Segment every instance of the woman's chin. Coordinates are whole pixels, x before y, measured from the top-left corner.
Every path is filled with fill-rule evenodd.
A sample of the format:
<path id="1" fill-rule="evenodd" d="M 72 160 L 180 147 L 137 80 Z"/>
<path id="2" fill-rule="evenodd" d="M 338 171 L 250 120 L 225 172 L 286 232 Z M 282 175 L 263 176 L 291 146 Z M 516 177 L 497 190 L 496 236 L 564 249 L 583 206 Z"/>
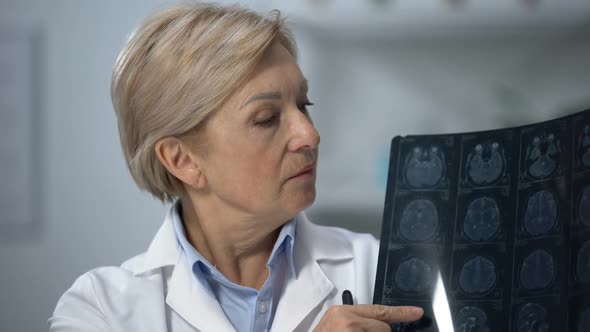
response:
<path id="1" fill-rule="evenodd" d="M 297 214 L 310 207 L 314 202 L 316 197 L 316 193 L 315 186 L 312 188 L 307 188 L 295 194 L 289 198 L 287 203 L 288 209 L 291 213 Z"/>

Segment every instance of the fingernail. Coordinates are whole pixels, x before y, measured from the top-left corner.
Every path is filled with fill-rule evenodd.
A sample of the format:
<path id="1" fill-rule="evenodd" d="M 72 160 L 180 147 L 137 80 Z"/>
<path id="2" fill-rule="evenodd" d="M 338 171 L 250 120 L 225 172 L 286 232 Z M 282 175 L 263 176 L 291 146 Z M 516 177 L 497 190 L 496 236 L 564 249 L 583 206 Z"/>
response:
<path id="1" fill-rule="evenodd" d="M 421 315 L 420 316 L 424 314 L 424 310 L 420 307 L 412 307 L 411 310 L 412 313 L 417 315 Z"/>

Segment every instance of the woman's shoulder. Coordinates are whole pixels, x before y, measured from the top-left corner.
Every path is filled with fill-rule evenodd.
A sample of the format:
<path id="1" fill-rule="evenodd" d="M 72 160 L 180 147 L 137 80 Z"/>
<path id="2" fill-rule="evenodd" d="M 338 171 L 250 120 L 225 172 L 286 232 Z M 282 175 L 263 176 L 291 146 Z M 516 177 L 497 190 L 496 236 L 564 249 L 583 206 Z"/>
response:
<path id="1" fill-rule="evenodd" d="M 59 299 L 52 316 L 49 320 L 50 331 L 98 331 L 109 330 L 112 318 L 122 312 L 126 312 L 135 307 L 145 305 L 145 299 L 151 297 L 150 293 L 156 298 L 161 298 L 161 282 L 157 282 L 160 276 L 153 273 L 148 276 L 134 272 L 142 263 L 144 254 L 127 259 L 121 266 L 107 266 L 95 268 L 78 277 Z"/>
<path id="2" fill-rule="evenodd" d="M 125 286 L 132 277 L 130 271 L 120 267 L 101 267 L 90 270 L 78 277 L 59 299 L 52 316 L 48 321 L 50 331 L 100 331 L 109 329 L 109 304 L 114 298 L 118 298 L 117 293 L 121 294 L 121 288 Z"/>
<path id="3" fill-rule="evenodd" d="M 70 290 L 84 292 L 91 290 L 114 291 L 122 291 L 124 287 L 138 277 L 134 272 L 139 267 L 142 265 L 145 254 L 144 253 L 134 256 L 126 260 L 119 266 L 103 266 L 94 268 L 84 273 L 76 279 L 70 289 Z"/>
<path id="4" fill-rule="evenodd" d="M 141 253 L 126 260 L 119 266 L 103 266 L 92 269 L 84 273 L 78 277 L 64 295 L 67 297 L 69 293 L 74 293 L 83 297 L 81 298 L 95 297 L 100 298 L 107 295 L 112 299 L 124 294 L 128 296 L 130 291 L 137 283 L 141 283 L 152 278 L 136 272 L 143 266 L 145 253 Z"/>

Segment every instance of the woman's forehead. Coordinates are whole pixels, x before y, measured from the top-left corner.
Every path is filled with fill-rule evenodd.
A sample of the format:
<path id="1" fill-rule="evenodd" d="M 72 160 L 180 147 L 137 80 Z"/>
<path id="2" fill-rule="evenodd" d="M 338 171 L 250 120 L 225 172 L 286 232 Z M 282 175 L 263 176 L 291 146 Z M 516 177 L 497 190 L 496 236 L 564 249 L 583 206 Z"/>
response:
<path id="1" fill-rule="evenodd" d="M 289 53 L 287 49 L 278 43 L 274 43 L 264 54 L 261 59 L 238 89 L 228 98 L 224 106 L 235 110 L 244 108 L 248 104 L 255 101 L 264 99 L 269 100 L 281 100 L 288 95 L 297 96 L 307 93 L 308 84 L 293 56 Z"/>
<path id="2" fill-rule="evenodd" d="M 303 75 L 295 61 L 290 62 L 272 63 L 254 72 L 245 82 L 238 94 L 237 98 L 240 104 L 248 103 L 251 98 L 258 99 L 257 96 L 268 97 L 283 97 L 283 93 L 295 94 L 306 93 L 308 86 L 307 80 Z"/>

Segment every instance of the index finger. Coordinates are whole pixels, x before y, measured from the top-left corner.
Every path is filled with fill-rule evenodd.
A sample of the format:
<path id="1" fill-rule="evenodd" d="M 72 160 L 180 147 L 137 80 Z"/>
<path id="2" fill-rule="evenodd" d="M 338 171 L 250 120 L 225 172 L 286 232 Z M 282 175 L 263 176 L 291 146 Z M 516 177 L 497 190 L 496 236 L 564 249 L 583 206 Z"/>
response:
<path id="1" fill-rule="evenodd" d="M 422 308 L 413 306 L 397 306 L 375 305 L 361 304 L 359 305 L 355 305 L 351 308 L 354 313 L 362 317 L 379 320 L 388 323 L 411 322 L 418 320 L 423 316 L 424 312 Z"/>

